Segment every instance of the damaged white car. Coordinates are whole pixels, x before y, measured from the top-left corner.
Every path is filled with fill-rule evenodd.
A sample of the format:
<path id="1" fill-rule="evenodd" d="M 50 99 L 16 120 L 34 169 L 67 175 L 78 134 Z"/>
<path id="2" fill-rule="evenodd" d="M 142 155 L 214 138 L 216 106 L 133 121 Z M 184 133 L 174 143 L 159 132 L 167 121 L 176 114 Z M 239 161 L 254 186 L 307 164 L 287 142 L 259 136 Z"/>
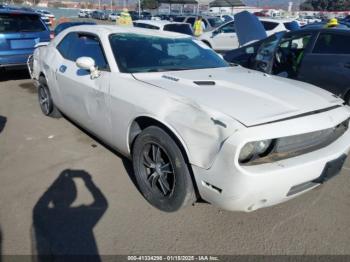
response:
<path id="1" fill-rule="evenodd" d="M 199 198 L 228 210 L 251 211 L 288 200 L 318 186 L 340 172 L 350 147 L 350 133 L 348 126 L 350 111 L 342 100 L 323 90 L 311 85 L 277 77 L 227 64 L 224 60 L 201 42 L 180 34 L 143 29 L 96 25 L 73 27 L 66 30 L 46 46 L 38 47 L 29 65 L 32 76 L 38 85 L 38 94 L 40 106 L 45 115 L 56 116 L 60 112 L 132 160 L 136 179 L 141 192 L 150 203 L 161 210 L 171 212 L 193 203 Z"/>

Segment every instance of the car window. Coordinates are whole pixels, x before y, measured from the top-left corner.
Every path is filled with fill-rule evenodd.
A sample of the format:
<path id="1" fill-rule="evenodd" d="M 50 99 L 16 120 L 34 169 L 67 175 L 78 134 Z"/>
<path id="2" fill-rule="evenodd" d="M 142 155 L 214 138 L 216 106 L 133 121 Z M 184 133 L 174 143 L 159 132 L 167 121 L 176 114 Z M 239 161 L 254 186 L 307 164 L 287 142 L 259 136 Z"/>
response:
<path id="1" fill-rule="evenodd" d="M 15 13 L 17 14 L 0 14 L 0 33 L 22 32 L 41 32 L 47 30 L 42 21 L 41 20 L 39 15 L 21 14 Z"/>
<path id="2" fill-rule="evenodd" d="M 261 21 L 266 31 L 269 31 L 275 29 L 278 25 L 278 23 L 267 21 Z"/>
<path id="3" fill-rule="evenodd" d="M 310 34 L 304 34 L 306 35 L 301 35 L 290 37 L 286 37 L 282 38 L 281 43 L 280 41 L 279 47 L 283 49 L 304 50 L 307 46 L 310 41 L 312 35 Z"/>
<path id="4" fill-rule="evenodd" d="M 269 67 L 273 58 L 275 50 L 279 42 L 280 38 L 276 36 L 276 34 L 271 37 L 262 43 L 258 51 L 257 50 L 256 61 L 256 69 L 261 70 L 259 71 L 267 72 L 269 69 Z"/>
<path id="5" fill-rule="evenodd" d="M 144 23 L 134 22 L 134 26 L 137 27 L 149 29 L 152 29 L 159 30 L 160 28 L 156 26 Z"/>
<path id="6" fill-rule="evenodd" d="M 175 22 L 183 22 L 185 18 L 186 17 L 174 17 L 173 20 Z"/>
<path id="7" fill-rule="evenodd" d="M 58 47 L 58 49 L 64 58 L 75 62 L 78 58 L 83 57 L 90 57 L 95 60 L 95 64 L 100 70 L 108 69 L 108 64 L 105 57 L 101 44 L 97 36 L 81 33 L 70 33 L 62 40 Z"/>
<path id="8" fill-rule="evenodd" d="M 169 38 L 143 35 L 128 33 L 123 34 L 114 34 L 110 36 L 110 41 L 115 59 L 121 72 L 129 73 L 150 72 L 185 70 L 208 68 L 212 68 L 225 67 L 229 66 L 222 58 L 200 41 L 195 40 L 193 41 L 190 37 L 182 38 Z"/>
<path id="9" fill-rule="evenodd" d="M 350 34 L 344 35 L 346 34 L 326 33 L 321 33 L 316 42 L 315 46 L 312 53 L 329 54 L 350 54 Z"/>
<path id="10" fill-rule="evenodd" d="M 212 17 L 214 18 L 208 18 L 208 21 L 211 27 L 217 27 L 224 23 L 221 19 L 217 17 Z"/>
<path id="11" fill-rule="evenodd" d="M 74 33 L 70 33 L 66 35 L 57 46 L 56 48 L 59 52 L 64 58 L 68 59 L 69 51 L 70 46 L 73 41 L 74 37 Z"/>
<path id="12" fill-rule="evenodd" d="M 190 26 L 193 26 L 195 21 L 195 17 L 189 17 L 186 22 L 190 24 L 192 25 Z"/>
<path id="13" fill-rule="evenodd" d="M 235 31 L 235 27 L 233 22 L 231 22 L 225 25 L 220 28 L 220 32 L 225 33 L 234 33 Z"/>
<path id="14" fill-rule="evenodd" d="M 163 30 L 166 31 L 176 32 L 185 34 L 189 35 L 193 35 L 192 29 L 191 28 L 189 24 L 178 24 L 174 23 L 176 24 L 168 24 L 164 25 L 164 26 Z"/>

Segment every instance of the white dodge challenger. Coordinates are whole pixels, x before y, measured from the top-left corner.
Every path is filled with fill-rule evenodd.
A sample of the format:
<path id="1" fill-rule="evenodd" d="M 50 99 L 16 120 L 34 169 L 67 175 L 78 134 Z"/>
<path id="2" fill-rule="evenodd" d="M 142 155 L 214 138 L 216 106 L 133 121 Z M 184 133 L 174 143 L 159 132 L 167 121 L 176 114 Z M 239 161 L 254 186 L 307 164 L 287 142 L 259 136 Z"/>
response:
<path id="1" fill-rule="evenodd" d="M 273 76 L 227 64 L 222 58 L 199 41 L 181 34 L 134 28 L 121 28 L 114 26 L 97 25 L 73 27 L 62 32 L 50 43 L 36 49 L 32 60 L 28 63 L 32 76 L 38 87 L 38 96 L 41 109 L 46 116 L 57 116 L 61 113 L 100 139 L 132 160 L 136 179 L 140 190 L 147 201 L 161 210 L 171 212 L 193 203 L 199 198 L 228 210 L 251 211 L 286 201 L 322 184 L 340 172 L 350 147 L 350 132 L 348 128 L 350 109 L 337 97 L 312 85 Z"/>

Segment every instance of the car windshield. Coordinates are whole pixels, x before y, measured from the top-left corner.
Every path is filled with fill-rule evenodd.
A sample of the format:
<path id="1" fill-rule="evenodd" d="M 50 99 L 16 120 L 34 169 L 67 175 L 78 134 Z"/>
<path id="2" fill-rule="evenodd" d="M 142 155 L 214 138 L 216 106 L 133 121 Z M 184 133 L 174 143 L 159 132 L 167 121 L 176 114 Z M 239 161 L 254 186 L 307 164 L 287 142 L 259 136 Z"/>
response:
<path id="1" fill-rule="evenodd" d="M 209 23 L 211 27 L 217 27 L 224 23 L 225 22 L 218 17 L 214 17 L 212 18 L 208 18 Z"/>
<path id="2" fill-rule="evenodd" d="M 201 42 L 190 38 L 170 38 L 127 33 L 123 34 L 114 34 L 110 36 L 110 41 L 113 52 L 118 65 L 121 72 L 128 73 L 155 72 L 200 69 L 209 68 L 229 67 L 228 63 L 226 62 L 211 49 Z"/>
<path id="3" fill-rule="evenodd" d="M 44 25 L 41 21 L 39 15 L 23 14 L 14 13 L 12 14 L 0 14 L 0 33 L 21 32 L 38 32 L 45 31 L 46 29 Z"/>

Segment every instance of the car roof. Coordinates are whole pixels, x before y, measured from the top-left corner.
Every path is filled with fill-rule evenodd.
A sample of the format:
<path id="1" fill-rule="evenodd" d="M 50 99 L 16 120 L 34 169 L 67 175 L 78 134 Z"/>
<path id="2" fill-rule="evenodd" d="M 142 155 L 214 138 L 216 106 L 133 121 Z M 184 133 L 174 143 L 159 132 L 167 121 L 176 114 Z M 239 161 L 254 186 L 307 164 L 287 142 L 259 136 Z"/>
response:
<path id="1" fill-rule="evenodd" d="M 147 24 L 157 26 L 163 26 L 169 24 L 187 24 L 189 23 L 179 22 L 175 22 L 163 20 L 138 20 L 134 21 L 134 22 Z"/>
<path id="2" fill-rule="evenodd" d="M 135 27 L 125 27 L 113 25 L 93 25 L 93 27 L 90 26 L 92 25 L 80 25 L 78 26 L 74 26 L 67 29 L 66 32 L 80 32 L 82 31 L 95 34 L 97 33 L 100 34 L 110 34 L 125 33 L 138 34 L 148 36 L 154 36 L 168 38 L 188 38 L 191 36 L 186 36 L 183 34 L 167 31 L 147 29 L 143 28 Z"/>
<path id="3" fill-rule="evenodd" d="M 33 11 L 31 11 L 20 9 L 4 8 L 3 10 L 1 7 L 0 12 L 2 14 L 27 14 L 40 16 L 39 14 Z"/>
<path id="4" fill-rule="evenodd" d="M 336 28 L 304 28 L 306 29 L 301 28 L 300 30 L 288 32 L 287 35 L 303 33 L 304 34 L 306 32 L 314 33 L 315 32 L 322 32 L 320 33 L 327 32 L 331 33 L 333 32 L 350 33 L 350 30 L 346 29 Z"/>
<path id="5" fill-rule="evenodd" d="M 273 19 L 275 18 L 259 18 L 260 21 L 272 22 L 279 23 L 283 23 L 295 21 L 295 19 L 290 19 L 282 18 L 278 19 L 280 18 Z"/>

